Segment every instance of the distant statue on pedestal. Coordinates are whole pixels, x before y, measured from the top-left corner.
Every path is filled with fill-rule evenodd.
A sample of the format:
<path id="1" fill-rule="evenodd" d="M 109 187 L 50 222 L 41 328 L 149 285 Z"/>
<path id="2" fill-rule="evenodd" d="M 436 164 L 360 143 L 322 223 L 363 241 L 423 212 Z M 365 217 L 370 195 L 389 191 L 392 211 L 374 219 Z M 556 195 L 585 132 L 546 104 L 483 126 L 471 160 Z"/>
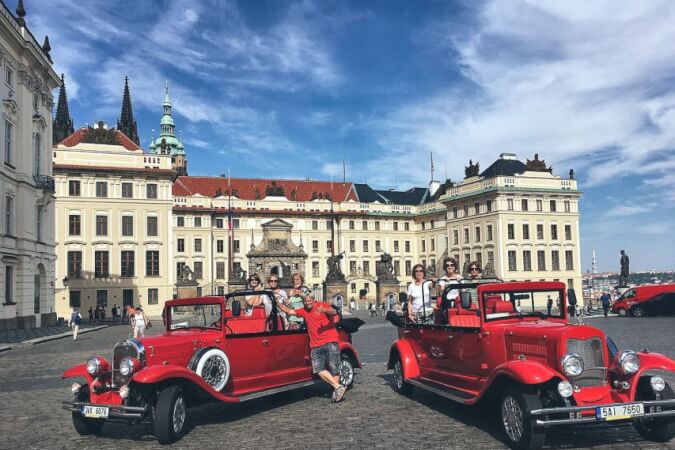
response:
<path id="1" fill-rule="evenodd" d="M 339 265 L 340 261 L 344 256 L 344 252 L 340 253 L 340 254 L 328 257 L 327 261 L 328 269 L 328 273 L 326 277 L 326 281 L 344 281 L 345 277 L 341 270 Z"/>
<path id="2" fill-rule="evenodd" d="M 629 270 L 629 258 L 623 249 L 620 252 L 621 255 L 620 260 L 621 271 L 619 279 L 619 286 L 626 286 L 628 282 Z"/>

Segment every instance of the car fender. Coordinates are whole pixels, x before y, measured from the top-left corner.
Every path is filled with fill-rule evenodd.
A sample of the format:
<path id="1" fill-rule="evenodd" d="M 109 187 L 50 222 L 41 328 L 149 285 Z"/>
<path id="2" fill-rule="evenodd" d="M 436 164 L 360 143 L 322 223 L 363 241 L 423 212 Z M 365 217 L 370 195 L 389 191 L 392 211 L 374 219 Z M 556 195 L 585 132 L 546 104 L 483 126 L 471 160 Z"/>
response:
<path id="1" fill-rule="evenodd" d="M 133 375 L 132 380 L 140 384 L 157 384 L 172 381 L 176 381 L 189 382 L 195 385 L 213 397 L 224 402 L 240 402 L 239 398 L 216 391 L 197 374 L 191 370 L 185 367 L 174 365 L 163 365 L 159 366 L 153 366 L 145 368 Z"/>
<path id="2" fill-rule="evenodd" d="M 387 367 L 390 371 L 393 367 L 394 355 L 397 353 L 400 357 L 402 362 L 404 378 L 407 379 L 416 378 L 420 376 L 420 371 L 415 352 L 409 341 L 399 339 L 393 343 L 390 350 L 388 363 Z"/>
<path id="3" fill-rule="evenodd" d="M 86 364 L 82 363 L 84 364 L 79 364 L 71 367 L 62 373 L 61 377 L 62 379 L 78 377 L 82 377 L 86 379 L 88 383 L 93 381 L 93 377 L 87 372 Z"/>
<path id="4" fill-rule="evenodd" d="M 339 345 L 340 353 L 346 353 L 350 355 L 354 361 L 356 368 L 362 368 L 359 358 L 358 353 L 354 347 L 350 343 L 346 342 L 340 342 Z"/>
<path id="5" fill-rule="evenodd" d="M 562 374 L 546 365 L 537 361 L 529 360 L 512 360 L 497 366 L 488 379 L 487 386 L 496 378 L 501 375 L 505 375 L 519 383 L 524 384 L 531 385 L 544 383 L 556 377 L 562 379 L 566 379 Z"/>
<path id="6" fill-rule="evenodd" d="M 640 359 L 640 368 L 636 374 L 634 375 L 630 393 L 631 397 L 629 398 L 635 398 L 636 391 L 639 379 L 647 373 L 647 372 L 656 370 L 671 371 L 675 371 L 675 360 L 659 353 L 654 353 L 638 352 Z M 675 389 L 675 385 L 670 387 Z"/>

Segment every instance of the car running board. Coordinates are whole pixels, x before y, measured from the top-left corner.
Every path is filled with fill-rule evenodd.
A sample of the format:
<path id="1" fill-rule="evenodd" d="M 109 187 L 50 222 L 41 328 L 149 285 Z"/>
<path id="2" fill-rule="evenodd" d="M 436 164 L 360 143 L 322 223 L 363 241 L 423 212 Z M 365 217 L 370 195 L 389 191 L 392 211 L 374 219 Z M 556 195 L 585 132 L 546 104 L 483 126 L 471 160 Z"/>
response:
<path id="1" fill-rule="evenodd" d="M 448 387 L 430 380 L 418 378 L 414 379 L 408 379 L 407 382 L 416 387 L 425 390 L 457 402 L 462 403 L 474 397 L 472 395 L 460 390 Z"/>
<path id="2" fill-rule="evenodd" d="M 243 395 L 238 397 L 240 402 L 248 401 L 276 394 L 306 387 L 311 386 L 317 384 L 320 380 L 308 380 L 310 381 L 305 381 L 266 390 Z"/>

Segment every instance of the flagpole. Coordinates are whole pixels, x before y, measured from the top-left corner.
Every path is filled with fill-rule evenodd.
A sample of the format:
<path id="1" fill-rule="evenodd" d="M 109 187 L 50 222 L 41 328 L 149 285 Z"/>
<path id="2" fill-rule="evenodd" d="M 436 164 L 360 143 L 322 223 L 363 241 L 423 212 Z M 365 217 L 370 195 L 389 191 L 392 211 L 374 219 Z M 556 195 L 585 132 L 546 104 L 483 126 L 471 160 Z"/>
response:
<path id="1" fill-rule="evenodd" d="M 334 221 L 334 212 L 333 199 L 334 195 L 333 188 L 333 180 L 331 176 L 331 195 L 330 199 L 331 215 L 331 256 L 335 256 L 335 235 L 334 230 L 335 226 Z"/>
<path id="2" fill-rule="evenodd" d="M 232 193 L 230 173 L 230 169 L 228 167 L 228 214 L 227 218 L 228 224 L 228 262 L 229 260 L 228 269 L 228 280 L 231 281 L 233 274 L 233 253 L 232 248 L 233 244 L 232 215 L 232 207 L 231 203 Z"/>

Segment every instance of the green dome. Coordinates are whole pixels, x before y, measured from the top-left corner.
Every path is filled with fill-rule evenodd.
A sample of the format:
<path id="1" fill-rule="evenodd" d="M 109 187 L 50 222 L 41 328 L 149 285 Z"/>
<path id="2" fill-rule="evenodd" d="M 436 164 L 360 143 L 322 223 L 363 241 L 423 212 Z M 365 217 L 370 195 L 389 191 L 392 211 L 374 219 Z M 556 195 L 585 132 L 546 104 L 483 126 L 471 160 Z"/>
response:
<path id="1" fill-rule="evenodd" d="M 163 115 L 160 122 L 160 125 L 169 125 L 173 126 L 174 124 L 174 122 L 172 116 L 168 115 Z"/>

